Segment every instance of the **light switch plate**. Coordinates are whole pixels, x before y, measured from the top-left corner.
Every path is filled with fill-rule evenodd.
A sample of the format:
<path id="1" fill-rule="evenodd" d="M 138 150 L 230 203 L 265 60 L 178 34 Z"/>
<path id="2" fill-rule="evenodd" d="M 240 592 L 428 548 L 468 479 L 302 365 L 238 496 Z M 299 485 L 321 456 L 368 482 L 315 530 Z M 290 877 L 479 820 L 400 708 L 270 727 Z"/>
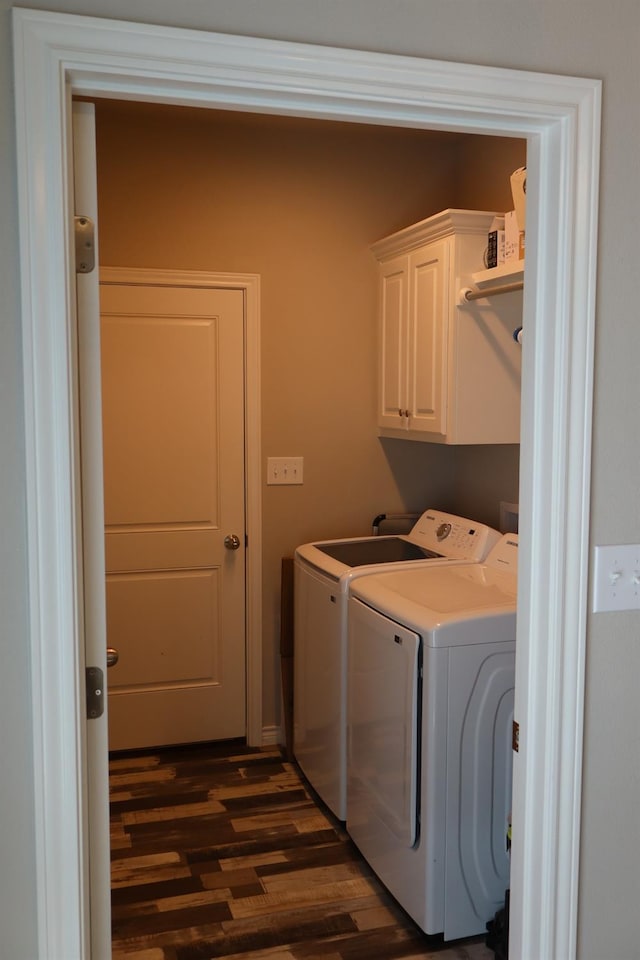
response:
<path id="1" fill-rule="evenodd" d="M 640 609 L 640 545 L 632 544 L 630 545 L 616 545 L 596 546 L 594 554 L 594 571 L 593 612 L 614 611 Z"/>
<path id="2" fill-rule="evenodd" d="M 303 483 L 303 457 L 269 457 L 267 461 L 267 485 L 298 485 Z"/>

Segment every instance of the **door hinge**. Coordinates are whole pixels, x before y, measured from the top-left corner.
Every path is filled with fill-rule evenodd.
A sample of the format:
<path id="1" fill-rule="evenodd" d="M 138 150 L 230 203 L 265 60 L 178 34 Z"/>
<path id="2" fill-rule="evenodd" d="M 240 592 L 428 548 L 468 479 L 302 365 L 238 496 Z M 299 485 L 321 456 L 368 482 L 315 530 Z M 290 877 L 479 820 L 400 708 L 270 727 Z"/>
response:
<path id="1" fill-rule="evenodd" d="M 88 719 L 96 719 L 102 716 L 104 712 L 104 675 L 102 669 L 98 667 L 86 667 L 86 707 Z"/>
<path id="2" fill-rule="evenodd" d="M 514 752 L 519 752 L 519 723 L 513 720 L 512 733 L 512 748 Z"/>
<path id="3" fill-rule="evenodd" d="M 95 267 L 95 230 L 94 221 L 89 217 L 81 215 L 74 217 L 75 251 L 76 273 L 84 274 L 92 272 Z"/>

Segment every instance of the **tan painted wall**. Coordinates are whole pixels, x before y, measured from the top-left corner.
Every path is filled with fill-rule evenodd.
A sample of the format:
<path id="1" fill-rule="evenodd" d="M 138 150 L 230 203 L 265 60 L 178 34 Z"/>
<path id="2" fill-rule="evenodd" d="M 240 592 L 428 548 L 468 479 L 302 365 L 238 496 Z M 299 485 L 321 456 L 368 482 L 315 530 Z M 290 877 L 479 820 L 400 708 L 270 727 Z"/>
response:
<path id="1" fill-rule="evenodd" d="M 458 452 L 439 445 L 378 440 L 375 421 L 376 345 L 376 263 L 369 250 L 372 241 L 448 206 L 492 201 L 501 209 L 510 202 L 509 173 L 524 160 L 524 143 L 379 127 L 97 101 L 100 262 L 110 265 L 257 273 L 261 275 L 263 456 L 303 455 L 303 487 L 263 487 L 264 628 L 264 723 L 279 723 L 280 702 L 278 648 L 280 558 L 311 538 L 367 534 L 373 517 L 383 511 L 421 510 L 431 505 L 456 511 L 462 502 L 472 517 L 497 523 L 499 499 L 517 499 L 518 447 L 511 448 L 507 463 L 501 449 L 467 451 L 462 473 L 457 467 Z M 474 494 L 467 489 L 475 473 L 483 474 Z M 473 468 L 474 456 L 481 456 L 482 470 Z"/>

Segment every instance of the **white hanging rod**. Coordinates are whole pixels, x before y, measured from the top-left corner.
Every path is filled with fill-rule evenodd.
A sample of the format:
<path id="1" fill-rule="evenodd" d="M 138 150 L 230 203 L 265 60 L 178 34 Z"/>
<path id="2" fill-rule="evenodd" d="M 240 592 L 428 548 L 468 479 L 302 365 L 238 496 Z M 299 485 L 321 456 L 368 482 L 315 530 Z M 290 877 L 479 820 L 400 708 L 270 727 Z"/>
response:
<path id="1" fill-rule="evenodd" d="M 462 304 L 496 295 L 522 290 L 524 285 L 524 281 L 518 281 L 512 283 L 496 286 L 486 288 L 482 290 L 475 290 L 469 287 L 461 289 L 459 295 L 459 304 Z"/>

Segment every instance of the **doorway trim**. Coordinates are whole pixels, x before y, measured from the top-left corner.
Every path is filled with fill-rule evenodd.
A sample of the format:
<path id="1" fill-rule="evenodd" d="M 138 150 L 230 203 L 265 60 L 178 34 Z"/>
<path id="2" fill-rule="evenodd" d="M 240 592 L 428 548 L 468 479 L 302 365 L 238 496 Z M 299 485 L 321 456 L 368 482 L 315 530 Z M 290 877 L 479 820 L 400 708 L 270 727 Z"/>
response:
<path id="1" fill-rule="evenodd" d="M 14 8 L 14 46 L 19 196 L 30 594 L 35 831 L 40 956 L 87 957 L 86 929 L 89 922 L 86 812 L 82 803 L 85 763 L 80 732 L 84 702 L 80 651 L 79 502 L 72 402 L 74 358 L 69 330 L 75 312 L 71 220 L 71 96 L 77 94 L 526 138 L 528 146 L 527 260 L 524 311 L 521 483 L 521 544 L 515 710 L 520 726 L 520 752 L 514 756 L 514 835 L 512 858 L 510 954 L 514 960 L 573 960 L 576 952 L 588 560 L 600 107 L 600 81 L 226 35 Z"/>
<path id="2" fill-rule="evenodd" d="M 249 745 L 262 745 L 264 738 L 262 714 L 262 530 L 261 477 L 261 425 L 260 412 L 261 390 L 260 339 L 260 275 L 108 266 L 101 266 L 99 280 L 108 283 L 146 284 L 241 290 L 244 297 L 244 327 L 243 350 L 244 354 L 245 494 L 245 531 L 247 539 L 245 554 L 245 635 L 246 652 L 245 675 L 246 703 L 246 738 Z"/>

